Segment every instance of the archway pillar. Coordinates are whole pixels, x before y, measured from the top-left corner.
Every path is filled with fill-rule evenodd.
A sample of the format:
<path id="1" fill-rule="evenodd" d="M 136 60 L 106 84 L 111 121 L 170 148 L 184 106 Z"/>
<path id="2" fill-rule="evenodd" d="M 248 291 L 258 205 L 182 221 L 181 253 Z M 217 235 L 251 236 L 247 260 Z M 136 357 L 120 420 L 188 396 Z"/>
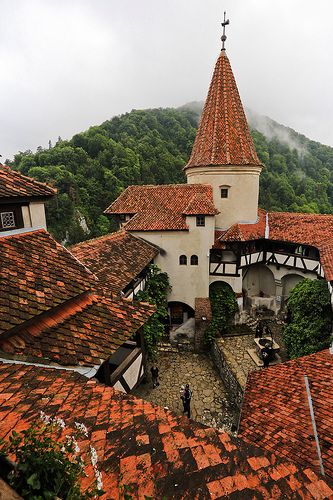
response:
<path id="1" fill-rule="evenodd" d="M 275 279 L 276 291 L 276 307 L 277 311 L 280 310 L 283 304 L 283 285 L 281 279 Z"/>

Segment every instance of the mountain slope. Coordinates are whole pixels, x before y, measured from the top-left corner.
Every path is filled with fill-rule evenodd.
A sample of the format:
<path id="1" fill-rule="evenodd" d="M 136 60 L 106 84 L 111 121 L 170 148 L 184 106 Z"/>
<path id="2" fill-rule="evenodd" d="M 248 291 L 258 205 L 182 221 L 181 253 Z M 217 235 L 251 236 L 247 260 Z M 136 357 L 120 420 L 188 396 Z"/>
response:
<path id="1" fill-rule="evenodd" d="M 111 222 L 101 213 L 116 198 L 125 187 L 132 184 L 161 184 L 186 182 L 182 169 L 189 157 L 202 107 L 201 103 L 191 103 L 177 109 L 134 110 L 77 134 L 69 141 L 60 141 L 51 149 L 38 148 L 36 154 L 29 151 L 16 155 L 11 166 L 39 180 L 57 186 L 59 193 L 58 198 L 48 203 L 47 212 L 49 229 L 57 239 L 71 243 L 102 234 L 114 229 Z M 332 213 L 333 197 L 333 149 L 310 140 L 294 131 L 267 118 L 248 112 L 251 124 L 256 126 L 257 130 L 253 129 L 252 134 L 259 158 L 265 164 L 260 181 L 260 205 L 264 208 L 273 210 Z"/>

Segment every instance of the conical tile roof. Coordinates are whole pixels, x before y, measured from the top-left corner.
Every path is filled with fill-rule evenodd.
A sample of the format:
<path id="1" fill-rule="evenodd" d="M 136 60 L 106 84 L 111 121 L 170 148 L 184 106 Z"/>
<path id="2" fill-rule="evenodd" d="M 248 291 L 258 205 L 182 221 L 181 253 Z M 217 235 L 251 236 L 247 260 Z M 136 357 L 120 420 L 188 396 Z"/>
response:
<path id="1" fill-rule="evenodd" d="M 216 64 L 212 79 L 189 162 L 185 168 L 198 166 L 221 165 L 261 165 L 255 150 L 238 90 L 229 60 L 224 50 L 222 50 Z"/>

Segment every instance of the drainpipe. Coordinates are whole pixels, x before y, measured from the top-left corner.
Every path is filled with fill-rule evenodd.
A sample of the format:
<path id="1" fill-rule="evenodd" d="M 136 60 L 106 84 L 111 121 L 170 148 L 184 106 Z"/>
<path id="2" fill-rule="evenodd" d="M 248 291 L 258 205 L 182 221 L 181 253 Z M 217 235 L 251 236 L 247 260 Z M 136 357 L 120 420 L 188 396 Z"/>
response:
<path id="1" fill-rule="evenodd" d="M 319 440 L 316 425 L 313 406 L 311 394 L 310 390 L 309 381 L 307 375 L 304 375 L 304 379 L 305 383 L 307 396 L 311 419 L 315 440 L 320 467 L 320 471 L 323 476 L 325 476 L 325 473 L 322 458 Z"/>

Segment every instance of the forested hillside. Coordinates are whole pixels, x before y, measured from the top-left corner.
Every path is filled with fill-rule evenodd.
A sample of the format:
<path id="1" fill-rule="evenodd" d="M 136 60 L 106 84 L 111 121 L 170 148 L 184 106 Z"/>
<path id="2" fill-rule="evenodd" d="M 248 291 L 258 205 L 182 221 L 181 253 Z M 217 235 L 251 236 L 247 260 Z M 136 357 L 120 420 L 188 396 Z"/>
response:
<path id="1" fill-rule="evenodd" d="M 114 229 L 109 220 L 102 215 L 103 211 L 129 184 L 181 183 L 186 181 L 182 169 L 190 154 L 195 135 L 201 105 L 196 103 L 179 109 L 135 110 L 78 134 L 68 141 L 59 140 L 54 147 L 47 149 L 39 147 L 36 153 L 28 151 L 16 155 L 11 165 L 25 174 L 58 187 L 59 195 L 47 204 L 48 229 L 58 240 L 72 243 L 108 232 Z M 261 175 L 260 194 L 260 206 L 270 210 L 275 210 L 332 213 L 333 197 L 333 149 L 315 142 L 266 118 L 266 124 L 264 129 L 258 125 L 266 134 L 253 129 L 252 134 L 259 157 L 265 166 Z"/>

